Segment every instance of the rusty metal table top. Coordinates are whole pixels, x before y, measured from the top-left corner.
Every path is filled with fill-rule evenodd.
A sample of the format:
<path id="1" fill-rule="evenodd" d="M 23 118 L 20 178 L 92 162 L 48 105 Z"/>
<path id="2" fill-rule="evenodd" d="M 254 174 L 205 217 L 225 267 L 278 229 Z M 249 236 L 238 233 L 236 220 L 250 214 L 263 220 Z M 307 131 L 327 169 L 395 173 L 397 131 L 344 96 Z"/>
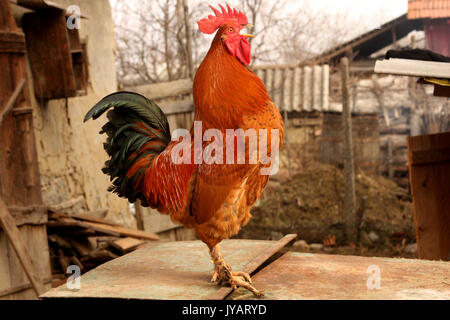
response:
<path id="1" fill-rule="evenodd" d="M 41 296 L 43 298 L 113 298 L 136 299 L 206 299 L 218 290 L 218 286 L 210 282 L 213 272 L 213 265 L 210 259 L 209 251 L 206 245 L 200 241 L 181 241 L 177 242 L 152 242 L 133 252 L 101 265 L 81 276 L 81 289 L 77 291 L 70 291 L 65 284 L 53 289 Z M 271 241 L 249 240 L 226 240 L 221 243 L 222 252 L 227 262 L 235 271 L 243 269 L 246 264 L 259 253 L 271 247 L 275 242 Z"/>
<path id="2" fill-rule="evenodd" d="M 450 299 L 450 262 L 407 259 L 377 258 L 288 252 L 270 264 L 253 276 L 254 287 L 265 291 L 266 299 Z M 151 243 L 131 253 L 106 263 L 87 273 L 81 277 L 81 290 L 71 292 L 65 284 L 40 296 L 44 298 L 111 298 L 134 299 L 206 299 L 218 291 L 219 287 L 210 282 L 213 268 L 207 247 L 201 241 L 183 241 L 179 242 L 157 242 Z M 275 241 L 243 240 L 226 240 L 221 245 L 225 259 L 236 271 L 241 270 L 256 256 L 273 245 Z M 243 289 L 239 289 L 227 298 L 254 298 Z M 377 276 L 377 269 L 379 273 L 379 289 L 375 280 L 371 281 L 372 289 L 368 285 L 369 277 Z"/>
<path id="3" fill-rule="evenodd" d="M 266 299 L 286 300 L 315 299 L 375 300 L 382 299 L 392 300 L 435 299 L 450 299 L 450 262 L 409 259 L 402 259 L 333 255 L 289 252 L 262 270 L 253 277 L 254 286 L 265 291 Z M 232 297 L 240 293 L 233 293 Z M 247 295 L 250 300 L 254 298 Z M 242 289 L 238 290 L 242 295 Z"/>

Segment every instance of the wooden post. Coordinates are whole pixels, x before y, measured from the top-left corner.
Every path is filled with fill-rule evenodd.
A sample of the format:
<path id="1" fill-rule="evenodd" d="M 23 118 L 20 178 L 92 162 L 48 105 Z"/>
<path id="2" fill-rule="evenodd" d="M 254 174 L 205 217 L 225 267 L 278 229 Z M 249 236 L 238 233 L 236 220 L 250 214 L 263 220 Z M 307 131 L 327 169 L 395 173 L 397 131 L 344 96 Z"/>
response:
<path id="1" fill-rule="evenodd" d="M 392 139 L 389 137 L 387 141 L 387 157 L 388 175 L 389 179 L 393 179 L 394 178 L 393 163 L 393 152 Z"/>
<path id="2" fill-rule="evenodd" d="M 183 4 L 185 29 L 186 43 L 187 56 L 188 70 L 189 76 L 192 80 L 194 77 L 194 69 L 192 55 L 192 39 L 191 30 L 189 22 L 189 10 L 188 5 L 186 0 L 182 0 Z"/>
<path id="3" fill-rule="evenodd" d="M 134 205 L 135 209 L 135 214 L 137 225 L 138 230 L 140 230 L 144 231 L 144 222 L 142 209 L 140 200 L 137 200 Z"/>
<path id="4" fill-rule="evenodd" d="M 396 29 L 394 25 L 391 30 L 392 35 L 393 47 L 395 49 L 399 48 L 398 47 L 397 42 Z"/>
<path id="5" fill-rule="evenodd" d="M 284 116 L 284 126 L 285 128 L 284 133 L 285 131 L 284 136 L 285 146 L 287 154 L 288 169 L 288 173 L 290 177 L 292 175 L 291 164 L 291 158 L 290 151 L 289 140 L 288 135 L 289 137 L 288 130 L 288 114 L 287 110 L 284 110 L 283 114 Z"/>
<path id="6" fill-rule="evenodd" d="M 345 57 L 341 59 L 341 74 L 342 86 L 343 108 L 342 116 L 343 126 L 343 152 L 345 196 L 344 197 L 345 231 L 346 230 L 347 241 L 352 242 L 356 242 L 357 238 L 357 225 L 356 206 L 355 183 L 355 178 L 353 152 L 352 131 L 352 122 L 350 106 L 349 81 L 349 59 Z"/>

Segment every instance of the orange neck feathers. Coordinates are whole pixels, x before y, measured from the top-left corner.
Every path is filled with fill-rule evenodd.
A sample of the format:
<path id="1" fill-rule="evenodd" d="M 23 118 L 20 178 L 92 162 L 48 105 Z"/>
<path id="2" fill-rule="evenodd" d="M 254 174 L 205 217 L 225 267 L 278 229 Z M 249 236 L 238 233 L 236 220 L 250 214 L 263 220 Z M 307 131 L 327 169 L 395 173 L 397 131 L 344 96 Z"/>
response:
<path id="1" fill-rule="evenodd" d="M 193 92 L 195 108 L 195 120 L 202 121 L 203 126 L 203 130 L 210 128 L 225 129 L 234 129 L 239 126 L 240 120 L 243 115 L 254 114 L 265 107 L 270 98 L 262 81 L 249 69 L 240 62 L 228 52 L 221 38 L 223 31 L 222 27 L 217 33 L 213 41 L 210 49 L 198 70 L 194 79 Z"/>

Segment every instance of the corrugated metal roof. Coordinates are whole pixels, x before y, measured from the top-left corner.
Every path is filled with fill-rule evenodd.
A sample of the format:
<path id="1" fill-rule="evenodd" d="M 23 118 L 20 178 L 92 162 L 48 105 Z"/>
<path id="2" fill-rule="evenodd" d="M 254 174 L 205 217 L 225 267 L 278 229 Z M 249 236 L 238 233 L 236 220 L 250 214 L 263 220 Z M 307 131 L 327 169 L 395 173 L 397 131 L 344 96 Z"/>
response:
<path id="1" fill-rule="evenodd" d="M 450 0 L 409 0 L 408 5 L 408 19 L 433 18 L 433 19 L 440 18 L 450 18 Z"/>
<path id="2" fill-rule="evenodd" d="M 328 65 L 319 65 L 300 67 L 297 65 L 278 65 L 274 66 L 259 66 L 254 68 L 255 73 L 262 79 L 273 102 L 276 104 L 280 111 L 305 111 L 309 112 L 316 111 L 328 111 L 329 105 L 329 77 L 330 69 Z"/>

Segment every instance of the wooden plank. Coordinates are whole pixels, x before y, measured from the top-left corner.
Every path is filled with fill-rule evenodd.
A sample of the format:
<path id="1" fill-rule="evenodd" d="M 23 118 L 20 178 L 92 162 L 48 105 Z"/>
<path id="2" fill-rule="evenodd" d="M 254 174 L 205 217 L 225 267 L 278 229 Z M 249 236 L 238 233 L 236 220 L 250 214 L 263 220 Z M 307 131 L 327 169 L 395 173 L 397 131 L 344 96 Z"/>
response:
<path id="1" fill-rule="evenodd" d="M 144 241 L 129 237 L 125 237 L 127 238 L 123 238 L 110 242 L 111 245 L 120 251 L 120 252 L 125 253 L 129 252 L 135 249 L 141 245 L 145 243 Z"/>
<path id="2" fill-rule="evenodd" d="M 44 99 L 50 99 L 72 97 L 76 95 L 76 86 L 69 40 L 64 11 L 46 10 L 37 12 L 27 13 L 23 15 L 23 26 L 27 41 L 26 41 L 29 60 L 33 73 L 34 90 L 37 97 Z"/>
<path id="3" fill-rule="evenodd" d="M 134 230 L 123 227 L 117 226 L 113 226 L 96 223 L 90 222 L 83 222 L 84 225 L 86 225 L 92 229 L 98 231 L 105 232 L 105 233 L 109 231 L 110 232 L 118 234 L 122 236 L 127 236 L 142 239 L 155 240 L 159 240 L 159 237 L 155 234 L 138 230 Z"/>
<path id="4" fill-rule="evenodd" d="M 137 227 L 138 230 L 145 230 L 144 223 L 143 211 L 143 207 L 141 205 L 141 201 L 139 200 L 137 200 L 134 205 L 135 210 L 135 214 Z"/>
<path id="5" fill-rule="evenodd" d="M 22 79 L 18 86 L 15 88 L 11 96 L 4 107 L 3 107 L 1 112 L 0 115 L 0 127 L 1 125 L 4 117 L 14 106 L 19 95 L 23 89 L 25 84 L 25 79 Z"/>
<path id="6" fill-rule="evenodd" d="M 25 224 L 42 225 L 47 222 L 47 210 L 46 206 L 42 205 L 36 205 L 34 206 L 30 206 L 26 207 L 20 206 L 8 206 L 8 209 L 16 224 L 16 226 L 20 226 Z"/>
<path id="7" fill-rule="evenodd" d="M 0 232 L 0 292 L 7 290 L 11 287 L 10 273 L 9 256 L 8 245 L 9 241 L 4 232 Z"/>
<path id="8" fill-rule="evenodd" d="M 69 216 L 75 219 L 85 221 L 99 223 L 108 225 L 113 226 L 119 226 L 119 224 L 103 219 L 94 217 L 89 215 L 89 213 L 84 213 L 86 214 L 73 214 Z"/>
<path id="9" fill-rule="evenodd" d="M 18 229 L 15 223 L 2 199 L 0 199 L 0 223 L 16 253 L 35 291 L 38 296 L 44 292 L 43 282 L 39 274 L 39 272 L 35 267 L 28 252 Z"/>
<path id="10" fill-rule="evenodd" d="M 4 32 L 0 31 L 0 52 L 17 53 L 25 53 L 26 51 L 25 41 L 25 37 L 23 33 L 21 32 Z"/>
<path id="11" fill-rule="evenodd" d="M 106 228 L 109 225 L 96 223 L 98 225 L 95 227 L 88 224 L 89 222 L 75 220 L 70 218 L 64 218 L 57 221 L 48 221 L 47 226 L 50 230 L 57 229 L 67 229 L 67 231 L 71 230 L 82 231 L 78 229 L 83 229 L 96 231 L 107 235 L 120 237 L 120 233 Z M 114 226 L 109 226 L 112 227 Z"/>
<path id="12" fill-rule="evenodd" d="M 85 198 L 82 196 L 78 196 L 78 197 L 68 200 L 58 204 L 49 205 L 48 208 L 49 211 L 56 212 L 54 213 L 60 212 L 73 207 L 77 205 L 81 204 L 85 202 Z"/>
<path id="13" fill-rule="evenodd" d="M 428 77 L 445 78 L 450 78 L 450 63 L 441 62 L 427 61 L 404 59 L 400 59 L 394 58 L 392 59 L 384 60 L 380 60 L 376 61 L 375 68 L 375 73 L 380 73 L 401 75 L 410 76 Z"/>
<path id="14" fill-rule="evenodd" d="M 450 132 L 446 133 L 412 137 L 408 137 L 409 174 L 410 178 L 411 193 L 413 202 L 414 218 L 417 242 L 418 246 L 418 255 L 420 259 L 450 260 L 450 190 L 449 186 L 450 176 L 450 161 L 430 162 L 414 163 L 413 156 L 419 153 L 421 157 L 429 151 L 428 160 L 437 159 L 435 151 L 450 148 Z"/>
<path id="15" fill-rule="evenodd" d="M 297 237 L 297 234 L 288 234 L 274 244 L 269 248 L 265 250 L 249 262 L 242 271 L 247 273 L 251 275 L 255 271 L 269 259 Z M 234 290 L 230 287 L 222 287 L 216 292 L 208 297 L 208 300 L 223 300 Z"/>
<path id="16" fill-rule="evenodd" d="M 429 163 L 441 162 L 450 161 L 450 148 L 444 148 L 442 149 L 433 150 L 417 151 L 413 151 L 411 155 L 411 163 L 412 165 Z"/>
<path id="17" fill-rule="evenodd" d="M 90 252 L 94 249 L 91 244 L 89 240 L 85 239 L 76 240 L 68 237 L 64 239 L 69 243 L 72 248 L 76 250 L 79 254 L 81 256 L 89 255 Z"/>
<path id="18" fill-rule="evenodd" d="M 192 97 L 190 96 L 188 97 L 180 100 L 170 101 L 162 101 L 157 103 L 166 115 L 170 115 L 175 114 L 190 112 L 194 110 L 194 106 Z"/>
<path id="19" fill-rule="evenodd" d="M 14 286 L 4 290 L 0 290 L 0 300 L 4 298 L 5 297 L 15 294 L 21 293 L 23 291 L 33 288 L 31 284 L 29 283 L 25 284 L 23 284 Z M 45 279 L 44 280 L 44 284 L 49 285 L 50 285 L 53 279 L 50 277 Z"/>
<path id="20" fill-rule="evenodd" d="M 191 92 L 192 90 L 193 83 L 191 79 L 183 79 L 179 80 L 145 85 L 131 87 L 127 87 L 126 90 L 129 91 L 139 93 L 145 96 L 150 99 L 158 99 L 170 97 L 187 94 Z"/>
<path id="21" fill-rule="evenodd" d="M 433 95 L 435 96 L 442 97 L 450 97 L 450 86 L 443 86 L 435 84 Z"/>

